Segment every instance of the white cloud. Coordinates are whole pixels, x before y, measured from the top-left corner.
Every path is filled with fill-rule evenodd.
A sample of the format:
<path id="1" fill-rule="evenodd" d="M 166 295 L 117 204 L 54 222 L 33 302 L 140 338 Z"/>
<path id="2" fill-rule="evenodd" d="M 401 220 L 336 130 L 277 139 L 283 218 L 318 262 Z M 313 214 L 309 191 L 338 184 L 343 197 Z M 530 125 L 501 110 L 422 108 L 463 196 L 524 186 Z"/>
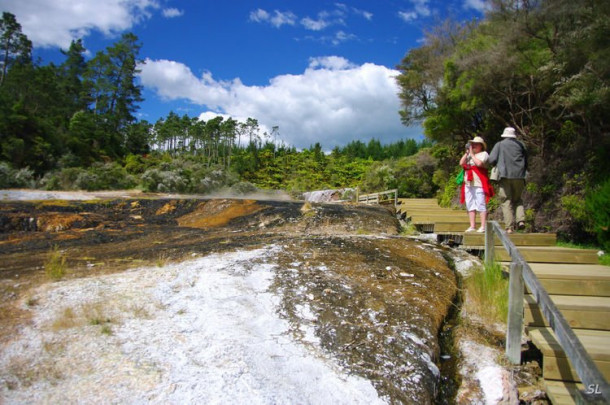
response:
<path id="1" fill-rule="evenodd" d="M 356 9 L 355 8 L 353 9 L 355 13 L 361 15 L 367 20 L 371 21 L 373 17 L 373 13 L 364 10 Z"/>
<path id="2" fill-rule="evenodd" d="M 491 6 L 489 2 L 490 1 L 482 0 L 465 0 L 464 3 L 464 8 L 467 9 L 473 9 L 483 13 L 484 12 L 489 10 Z"/>
<path id="3" fill-rule="evenodd" d="M 295 14 L 289 11 L 285 12 L 281 12 L 275 9 L 273 14 L 271 14 L 265 10 L 261 9 L 256 10 L 251 12 L 249 17 L 251 21 L 262 23 L 265 22 L 270 24 L 276 28 L 279 28 L 283 25 L 295 25 L 297 18 Z"/>
<path id="4" fill-rule="evenodd" d="M 331 40 L 332 44 L 334 45 L 338 45 L 349 40 L 356 39 L 356 36 L 352 34 L 349 34 L 341 30 L 336 32 L 334 37 Z"/>
<path id="5" fill-rule="evenodd" d="M 400 11 L 398 14 L 400 18 L 406 22 L 410 22 L 418 18 L 417 13 L 413 12 L 406 12 Z"/>
<path id="6" fill-rule="evenodd" d="M 97 30 L 109 36 L 118 34 L 131 28 L 135 24 L 144 19 L 150 18 L 153 11 L 160 7 L 155 0 L 89 0 L 67 1 L 31 0 L 24 1 L 6 0 L 0 0 L 0 8 L 14 14 L 21 25 L 23 33 L 38 47 L 55 47 L 68 48 L 72 40 L 87 36 L 92 31 Z"/>
<path id="7" fill-rule="evenodd" d="M 397 85 L 394 78 L 398 72 L 385 67 L 369 63 L 358 66 L 341 57 L 330 56 L 318 58 L 312 58 L 309 65 L 301 75 L 277 75 L 265 86 L 247 86 L 238 79 L 227 82 L 216 81 L 209 72 L 197 78 L 188 67 L 181 63 L 164 60 L 147 60 L 140 75 L 143 85 L 154 90 L 164 98 L 173 100 L 184 99 L 201 106 L 212 113 L 225 114 L 237 118 L 251 117 L 257 119 L 264 129 L 278 125 L 282 140 L 299 148 L 308 147 L 316 142 L 321 142 L 324 147 L 330 149 L 357 139 L 365 141 L 373 137 L 389 142 L 419 135 L 419 129 L 408 129 L 401 125 L 398 113 L 400 108 Z"/>
<path id="8" fill-rule="evenodd" d="M 185 13 L 183 12 L 185 11 L 174 8 L 167 8 L 169 9 L 164 9 L 163 12 L 164 17 L 169 18 L 173 18 L 182 16 Z"/>
<path id="9" fill-rule="evenodd" d="M 328 26 L 329 24 L 328 22 L 322 19 L 314 20 L 308 17 L 304 17 L 306 18 L 301 19 L 301 23 L 306 29 L 314 31 L 318 31 L 322 30 Z"/>
<path id="10" fill-rule="evenodd" d="M 358 67 L 342 57 L 336 56 L 327 56 L 325 57 L 320 57 L 310 58 L 309 63 L 309 68 L 323 68 L 331 70 L 339 70 L 352 69 Z"/>
<path id="11" fill-rule="evenodd" d="M 431 15 L 431 12 L 428 6 L 429 0 L 411 0 L 414 5 L 415 9 L 415 10 L 419 16 L 421 16 L 426 17 Z"/>
<path id="12" fill-rule="evenodd" d="M 256 10 L 251 12 L 249 18 L 251 21 L 258 22 L 265 22 L 269 20 L 270 16 L 268 12 L 262 9 L 258 9 Z"/>
<path id="13" fill-rule="evenodd" d="M 368 20 L 372 20 L 373 14 L 366 11 L 354 8 L 349 8 L 344 4 L 340 3 L 336 3 L 334 9 L 329 11 L 325 10 L 319 12 L 316 19 L 308 16 L 304 17 L 299 20 L 299 24 L 304 28 L 311 31 L 321 31 L 331 26 L 341 25 L 346 26 L 346 18 L 350 12 L 363 17 Z M 271 15 L 268 11 L 262 9 L 258 9 L 251 12 L 249 17 L 250 21 L 261 23 L 268 23 L 279 29 L 283 25 L 288 25 L 295 26 L 298 18 L 293 12 L 284 12 L 274 11 L 275 15 Z"/>
<path id="14" fill-rule="evenodd" d="M 413 3 L 414 10 L 410 11 L 402 11 L 398 12 L 399 17 L 406 22 L 410 22 L 422 17 L 429 17 L 432 13 L 428 5 L 429 0 L 411 0 L 412 5 Z"/>

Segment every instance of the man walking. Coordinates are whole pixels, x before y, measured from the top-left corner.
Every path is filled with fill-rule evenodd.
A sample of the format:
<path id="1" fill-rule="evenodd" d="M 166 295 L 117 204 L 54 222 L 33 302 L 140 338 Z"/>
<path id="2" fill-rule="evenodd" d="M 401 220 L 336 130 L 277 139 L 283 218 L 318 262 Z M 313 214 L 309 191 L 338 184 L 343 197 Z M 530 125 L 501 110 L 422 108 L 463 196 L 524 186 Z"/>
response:
<path id="1" fill-rule="evenodd" d="M 511 234 L 516 228 L 520 229 L 524 229 L 525 225 L 525 215 L 522 198 L 522 194 L 525 188 L 525 178 L 528 165 L 526 148 L 522 142 L 516 139 L 515 129 L 511 127 L 506 127 L 501 136 L 503 139 L 499 142 L 495 144 L 489 156 L 488 163 L 491 166 L 497 166 L 499 177 L 499 189 L 497 194 L 501 205 L 506 231 Z"/>

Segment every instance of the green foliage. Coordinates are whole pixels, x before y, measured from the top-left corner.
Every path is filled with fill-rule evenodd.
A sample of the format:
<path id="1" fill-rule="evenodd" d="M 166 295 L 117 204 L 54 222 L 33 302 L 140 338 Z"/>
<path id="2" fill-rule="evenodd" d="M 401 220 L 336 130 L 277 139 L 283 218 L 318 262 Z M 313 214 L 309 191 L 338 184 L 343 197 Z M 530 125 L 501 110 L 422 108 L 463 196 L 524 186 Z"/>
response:
<path id="1" fill-rule="evenodd" d="M 391 189 L 397 186 L 393 168 L 390 168 L 389 164 L 384 162 L 375 162 L 366 173 L 362 183 L 362 192 L 373 192 Z"/>
<path id="2" fill-rule="evenodd" d="M 259 190 L 254 184 L 247 182 L 239 182 L 234 184 L 231 188 L 231 192 L 232 192 L 238 195 L 245 195 L 254 193 L 258 191 Z"/>
<path id="3" fill-rule="evenodd" d="M 0 188 L 30 188 L 34 187 L 35 183 L 34 175 L 33 171 L 27 168 L 16 170 L 12 169 L 9 164 L 4 162 L 0 162 Z"/>
<path id="4" fill-rule="evenodd" d="M 514 126 L 529 151 L 529 174 L 525 199 L 526 208 L 533 211 L 530 224 L 535 228 L 554 231 L 574 240 L 584 241 L 590 238 L 591 220 L 582 203 L 585 192 L 591 185 L 601 183 L 610 177 L 610 166 L 606 164 L 610 151 L 610 135 L 607 118 L 610 114 L 610 70 L 607 62 L 610 55 L 610 3 L 579 0 L 544 0 L 535 2 L 493 2 L 484 20 L 477 24 L 459 26 L 444 24 L 430 31 L 421 47 L 409 51 L 398 68 L 401 72 L 397 79 L 403 110 L 400 115 L 406 123 L 422 120 L 426 137 L 453 151 L 437 158 L 439 168 L 450 174 L 465 140 L 476 134 L 486 139 L 490 150 L 499 139 L 504 126 Z M 452 191 L 449 185 L 443 186 L 439 176 L 435 184 L 444 192 L 439 196 L 443 204 L 447 204 Z"/>
<path id="5" fill-rule="evenodd" d="M 460 188 L 456 183 L 457 174 L 452 176 L 445 182 L 443 187 L 440 190 L 438 196 L 438 204 L 442 207 L 452 207 L 456 202 L 459 202 Z"/>
<path id="6" fill-rule="evenodd" d="M 89 168 L 82 168 L 78 167 L 61 169 L 59 171 L 47 173 L 41 182 L 44 188 L 48 190 L 85 190 L 89 191 L 100 190 L 125 189 L 132 189 L 138 184 L 138 180 L 127 172 L 123 167 L 116 162 L 110 162 L 108 163 L 97 163 Z"/>
<path id="7" fill-rule="evenodd" d="M 610 252 L 610 179 L 606 179 L 603 183 L 593 188 L 587 193 L 585 201 L 585 209 L 593 224 L 593 229 L 601 246 L 606 252 Z"/>

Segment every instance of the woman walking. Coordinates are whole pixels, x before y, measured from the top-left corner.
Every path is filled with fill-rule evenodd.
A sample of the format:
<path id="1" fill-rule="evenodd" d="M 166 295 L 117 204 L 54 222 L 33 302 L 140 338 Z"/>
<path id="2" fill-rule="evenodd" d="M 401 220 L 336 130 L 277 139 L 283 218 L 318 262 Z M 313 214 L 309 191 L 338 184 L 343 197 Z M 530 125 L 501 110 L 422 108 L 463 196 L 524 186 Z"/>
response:
<path id="1" fill-rule="evenodd" d="M 460 203 L 465 204 L 468 212 L 470 227 L 464 232 L 471 232 L 475 231 L 481 233 L 485 232 L 487 213 L 486 205 L 489 200 L 494 194 L 488 175 L 487 164 L 489 156 L 486 150 L 485 140 L 478 136 L 468 142 L 468 148 L 466 152 L 460 160 L 460 164 L 464 169 L 464 182 L 462 183 Z M 476 212 L 479 212 L 481 223 L 480 227 L 476 230 Z"/>

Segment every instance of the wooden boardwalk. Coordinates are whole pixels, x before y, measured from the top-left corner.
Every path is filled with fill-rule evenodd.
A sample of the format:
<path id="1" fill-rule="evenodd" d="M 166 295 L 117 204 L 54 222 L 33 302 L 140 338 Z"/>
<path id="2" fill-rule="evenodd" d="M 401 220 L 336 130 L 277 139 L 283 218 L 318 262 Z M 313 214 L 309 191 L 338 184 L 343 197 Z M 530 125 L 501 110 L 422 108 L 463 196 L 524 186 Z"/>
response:
<path id="1" fill-rule="evenodd" d="M 607 381 L 610 377 L 610 267 L 598 265 L 597 251 L 592 249 L 571 249 L 556 246 L 556 234 L 536 234 L 514 233 L 509 236 L 533 271 Z M 524 301 L 524 319 L 526 332 L 530 340 L 543 354 L 543 375 L 548 395 L 553 404 L 575 404 L 578 398 L 577 391 L 590 391 L 595 399 L 596 387 L 583 387 L 573 368 L 536 303 L 536 299 L 529 293 Z M 421 231 L 438 233 L 439 237 L 447 237 L 469 250 L 480 251 L 484 249 L 484 234 L 462 232 L 469 227 L 466 211 L 438 207 L 436 199 L 398 199 L 397 213 Z M 508 267 L 510 258 L 496 237 L 495 259 Z"/>

